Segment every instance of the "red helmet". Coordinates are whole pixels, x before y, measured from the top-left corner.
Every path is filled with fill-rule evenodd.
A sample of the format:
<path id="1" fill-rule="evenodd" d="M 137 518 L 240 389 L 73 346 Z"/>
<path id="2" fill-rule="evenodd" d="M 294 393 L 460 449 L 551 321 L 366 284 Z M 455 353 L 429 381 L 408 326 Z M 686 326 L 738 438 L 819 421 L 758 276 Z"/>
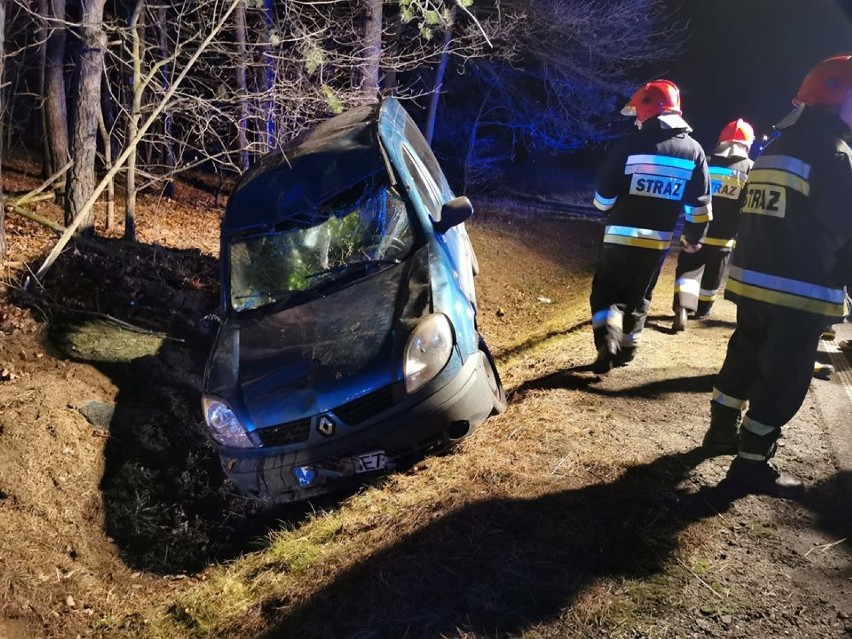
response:
<path id="1" fill-rule="evenodd" d="M 635 116 L 640 123 L 648 119 L 666 113 L 675 113 L 682 116 L 679 92 L 678 88 L 673 82 L 666 80 L 656 80 L 647 83 L 637 90 L 622 110 L 621 114 L 629 116 Z"/>
<path id="2" fill-rule="evenodd" d="M 852 88 L 852 53 L 842 53 L 826 59 L 814 66 L 804 79 L 793 101 L 793 105 L 822 105 L 832 107 L 839 107 L 843 102 L 847 92 Z"/>
<path id="3" fill-rule="evenodd" d="M 719 136 L 718 143 L 729 142 L 738 142 L 750 147 L 755 138 L 753 127 L 748 123 L 740 118 L 727 124 L 723 129 Z"/>

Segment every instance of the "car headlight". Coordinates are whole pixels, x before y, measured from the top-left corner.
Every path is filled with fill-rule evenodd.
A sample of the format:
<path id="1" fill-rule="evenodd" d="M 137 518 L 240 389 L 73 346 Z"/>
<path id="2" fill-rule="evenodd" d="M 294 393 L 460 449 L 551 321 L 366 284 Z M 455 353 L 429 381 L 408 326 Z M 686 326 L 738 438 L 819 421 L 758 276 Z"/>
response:
<path id="1" fill-rule="evenodd" d="M 408 340 L 405 351 L 404 366 L 405 386 L 407 394 L 413 393 L 431 380 L 443 369 L 450 357 L 453 345 L 453 335 L 449 319 L 443 314 L 437 313 L 425 317 L 415 328 Z"/>
<path id="2" fill-rule="evenodd" d="M 250 448 L 254 446 L 244 428 L 231 408 L 224 401 L 211 397 L 202 397 L 202 404 L 205 420 L 211 437 L 218 443 L 223 446 L 235 448 Z"/>

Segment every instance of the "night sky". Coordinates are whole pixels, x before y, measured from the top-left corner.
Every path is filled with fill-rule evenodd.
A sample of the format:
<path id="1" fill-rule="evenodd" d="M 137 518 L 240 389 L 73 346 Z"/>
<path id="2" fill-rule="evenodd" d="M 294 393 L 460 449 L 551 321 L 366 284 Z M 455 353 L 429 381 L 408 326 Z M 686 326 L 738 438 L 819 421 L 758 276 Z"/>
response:
<path id="1" fill-rule="evenodd" d="M 670 0 L 668 4 L 677 11 L 681 22 L 689 21 L 685 51 L 680 57 L 652 73 L 657 77 L 667 77 L 680 87 L 685 119 L 693 126 L 695 137 L 707 148 L 713 146 L 723 125 L 740 116 L 754 125 L 758 136 L 766 132 L 792 108 L 791 101 L 802 79 L 815 63 L 835 53 L 852 52 L 852 1 L 840 0 L 685 0 L 681 2 Z"/>

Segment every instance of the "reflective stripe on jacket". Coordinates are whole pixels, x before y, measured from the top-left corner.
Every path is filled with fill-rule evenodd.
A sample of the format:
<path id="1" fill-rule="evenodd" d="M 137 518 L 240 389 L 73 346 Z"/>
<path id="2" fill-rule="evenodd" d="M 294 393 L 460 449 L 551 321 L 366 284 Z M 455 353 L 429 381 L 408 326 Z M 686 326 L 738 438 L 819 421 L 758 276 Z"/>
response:
<path id="1" fill-rule="evenodd" d="M 733 248 L 739 224 L 744 187 L 753 163 L 748 157 L 735 156 L 722 156 L 711 154 L 708 159 L 708 167 L 711 184 L 713 219 L 708 228 L 706 236 L 702 244 L 729 251 Z"/>
<path id="2" fill-rule="evenodd" d="M 755 162 L 745 189 L 740 227 L 725 296 L 738 303 L 768 304 L 833 318 L 843 317 L 848 313 L 843 288 L 850 270 L 845 258 L 852 253 L 852 151 L 848 145 L 852 132 L 835 114 L 807 107 L 793 124 L 781 130 L 781 135 L 769 144 Z"/>
<path id="3" fill-rule="evenodd" d="M 691 243 L 696 243 L 702 238 L 712 215 L 706 157 L 699 144 L 689 136 L 688 130 L 666 128 L 655 118 L 643 123 L 643 128 L 632 133 L 618 142 L 608 154 L 599 173 L 597 190 L 593 203 L 600 210 L 608 212 L 608 224 L 603 242 L 659 250 L 665 250 L 670 244 L 674 228 L 681 213 L 685 216 L 684 234 Z"/>

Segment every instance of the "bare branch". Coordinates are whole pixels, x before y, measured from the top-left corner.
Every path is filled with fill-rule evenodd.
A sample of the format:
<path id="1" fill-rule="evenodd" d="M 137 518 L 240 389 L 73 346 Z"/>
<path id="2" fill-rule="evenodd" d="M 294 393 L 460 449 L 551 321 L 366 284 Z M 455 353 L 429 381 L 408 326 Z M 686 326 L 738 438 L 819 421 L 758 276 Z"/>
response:
<path id="1" fill-rule="evenodd" d="M 82 207 L 59 241 L 49 254 L 34 276 L 36 280 L 42 278 L 75 232 L 109 181 L 123 165 L 135 147 L 154 122 L 156 118 L 165 108 L 169 100 L 204 51 L 220 31 L 240 0 L 232 0 L 220 20 L 194 53 L 169 90 L 151 114 L 140 127 L 136 135 L 117 159 L 113 167 L 96 187 L 92 194 Z"/>

